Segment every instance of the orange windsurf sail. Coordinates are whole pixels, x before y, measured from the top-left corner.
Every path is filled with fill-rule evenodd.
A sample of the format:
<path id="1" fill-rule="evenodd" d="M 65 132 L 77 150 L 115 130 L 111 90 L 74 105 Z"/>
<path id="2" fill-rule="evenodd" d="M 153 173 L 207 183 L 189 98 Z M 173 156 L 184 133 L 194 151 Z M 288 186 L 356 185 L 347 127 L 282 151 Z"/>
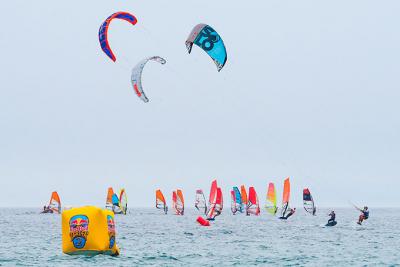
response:
<path id="1" fill-rule="evenodd" d="M 57 192 L 55 190 L 53 193 L 52 191 L 51 197 L 49 203 L 49 209 L 50 209 L 54 212 L 61 213 L 61 203 L 60 198 Z"/>
<path id="2" fill-rule="evenodd" d="M 247 205 L 248 201 L 246 189 L 244 185 L 241 185 L 241 191 L 242 203 L 245 205 Z"/>
<path id="3" fill-rule="evenodd" d="M 113 189 L 114 188 L 110 187 L 108 189 L 106 201 L 106 209 L 111 209 L 113 205 L 112 202 L 112 197 L 114 193 Z"/>

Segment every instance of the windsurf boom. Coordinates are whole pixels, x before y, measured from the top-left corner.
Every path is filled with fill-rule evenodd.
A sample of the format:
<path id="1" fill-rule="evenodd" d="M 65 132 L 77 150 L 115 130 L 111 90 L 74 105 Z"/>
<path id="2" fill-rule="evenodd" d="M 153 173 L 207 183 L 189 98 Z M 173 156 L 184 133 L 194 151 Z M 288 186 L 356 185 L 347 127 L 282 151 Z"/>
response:
<path id="1" fill-rule="evenodd" d="M 196 192 L 195 205 L 196 209 L 204 213 L 205 215 L 207 212 L 207 206 L 205 197 L 203 191 L 201 189 L 197 189 Z"/>

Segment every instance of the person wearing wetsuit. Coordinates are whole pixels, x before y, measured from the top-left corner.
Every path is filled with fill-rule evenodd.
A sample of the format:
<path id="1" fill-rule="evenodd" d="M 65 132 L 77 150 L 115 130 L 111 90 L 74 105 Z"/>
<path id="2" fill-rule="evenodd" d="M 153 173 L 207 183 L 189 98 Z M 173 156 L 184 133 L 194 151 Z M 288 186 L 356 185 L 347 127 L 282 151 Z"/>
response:
<path id="1" fill-rule="evenodd" d="M 328 224 L 334 223 L 335 221 L 336 215 L 334 211 L 330 211 L 332 212 L 327 216 L 330 216 L 330 219 L 328 220 Z"/>
<path id="2" fill-rule="evenodd" d="M 316 211 L 316 206 L 315 208 L 314 206 L 312 215 L 314 215 L 315 217 Z"/>
<path id="3" fill-rule="evenodd" d="M 361 210 L 360 208 L 360 212 L 362 213 L 359 217 L 359 221 L 357 222 L 360 226 L 361 224 L 363 221 L 369 218 L 369 211 L 367 206 L 363 206 L 365 207 Z"/>
<path id="4" fill-rule="evenodd" d="M 295 213 L 296 209 L 297 208 L 292 208 L 294 209 L 291 209 L 289 213 L 285 216 L 285 219 L 287 219 Z"/>

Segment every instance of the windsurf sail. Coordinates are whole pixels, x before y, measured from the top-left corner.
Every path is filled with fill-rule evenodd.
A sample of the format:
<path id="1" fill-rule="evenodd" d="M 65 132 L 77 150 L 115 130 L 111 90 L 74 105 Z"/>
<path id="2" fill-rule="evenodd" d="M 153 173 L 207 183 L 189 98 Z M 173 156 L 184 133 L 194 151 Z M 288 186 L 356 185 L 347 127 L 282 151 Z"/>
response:
<path id="1" fill-rule="evenodd" d="M 121 212 L 126 215 L 127 211 L 127 197 L 125 189 L 121 189 L 120 192 L 119 200 Z"/>
<path id="2" fill-rule="evenodd" d="M 106 201 L 106 204 L 105 208 L 109 210 L 112 210 L 113 205 L 112 198 L 113 194 L 114 196 L 114 192 L 112 187 L 109 187 L 108 189 Z"/>
<path id="3" fill-rule="evenodd" d="M 184 199 L 182 191 L 179 188 L 176 192 L 177 198 L 176 205 L 176 209 L 179 213 L 179 215 L 184 215 Z"/>
<path id="4" fill-rule="evenodd" d="M 160 189 L 159 189 L 157 190 L 156 191 L 156 208 L 159 209 L 163 209 L 165 214 L 167 214 L 167 210 L 168 210 L 164 196 Z"/>
<path id="5" fill-rule="evenodd" d="M 289 206 L 290 192 L 290 182 L 289 177 L 284 180 L 283 198 L 282 201 L 282 207 L 281 216 L 284 217 L 285 217 L 290 210 Z"/>
<path id="6" fill-rule="evenodd" d="M 48 207 L 48 209 L 52 211 L 52 212 L 61 213 L 61 203 L 60 198 L 57 192 L 55 191 L 53 192 L 52 192 Z"/>
<path id="7" fill-rule="evenodd" d="M 260 213 L 259 202 L 257 194 L 254 188 L 255 187 L 249 187 L 249 195 L 248 202 L 246 208 L 246 212 L 248 215 L 251 214 L 258 216 Z"/>
<path id="8" fill-rule="evenodd" d="M 121 214 L 122 212 L 121 208 L 120 207 L 120 200 L 117 194 L 115 192 L 112 196 L 112 211 L 116 214 Z"/>
<path id="9" fill-rule="evenodd" d="M 221 207 L 220 205 L 222 200 L 221 195 L 222 197 L 221 190 L 218 190 L 217 181 L 215 180 L 214 179 L 211 185 L 209 200 L 209 206 L 207 212 L 207 218 L 208 220 L 212 220 L 217 216 L 218 216 L 221 211 Z M 220 193 L 217 192 L 219 191 Z"/>
<path id="10" fill-rule="evenodd" d="M 223 209 L 223 196 L 222 191 L 220 187 L 218 187 L 217 190 L 217 195 L 216 204 L 219 205 L 219 208 L 221 212 Z"/>
<path id="11" fill-rule="evenodd" d="M 315 215 L 316 211 L 313 198 L 308 188 L 304 188 L 306 189 L 303 189 L 303 205 L 305 210 L 309 213 L 313 215 Z"/>
<path id="12" fill-rule="evenodd" d="M 236 198 L 235 191 L 233 190 L 231 190 L 231 210 L 234 215 L 235 215 L 238 210 L 236 204 Z"/>
<path id="13" fill-rule="evenodd" d="M 242 210 L 245 210 L 247 205 L 248 199 L 246 189 L 244 185 L 241 185 L 241 190 L 242 206 Z"/>
<path id="14" fill-rule="evenodd" d="M 177 196 L 176 191 L 173 191 L 172 198 L 172 208 L 174 209 L 175 213 L 175 214 L 179 215 L 179 212 L 177 208 Z"/>
<path id="15" fill-rule="evenodd" d="M 238 187 L 234 186 L 236 187 L 233 187 L 233 190 L 235 194 L 235 202 L 236 210 L 240 212 L 243 212 L 242 205 L 242 199 L 240 191 L 239 191 Z"/>
<path id="16" fill-rule="evenodd" d="M 274 183 L 269 183 L 267 194 L 267 200 L 265 208 L 270 214 L 275 215 L 277 211 L 276 191 L 275 188 Z"/>
<path id="17" fill-rule="evenodd" d="M 209 207 L 212 203 L 216 203 L 215 202 L 217 191 L 217 181 L 215 180 L 213 180 L 211 186 L 209 198 Z"/>
<path id="18" fill-rule="evenodd" d="M 196 192 L 195 205 L 196 209 L 204 213 L 205 215 L 207 212 L 207 206 L 205 197 L 203 191 L 201 189 L 197 189 Z"/>

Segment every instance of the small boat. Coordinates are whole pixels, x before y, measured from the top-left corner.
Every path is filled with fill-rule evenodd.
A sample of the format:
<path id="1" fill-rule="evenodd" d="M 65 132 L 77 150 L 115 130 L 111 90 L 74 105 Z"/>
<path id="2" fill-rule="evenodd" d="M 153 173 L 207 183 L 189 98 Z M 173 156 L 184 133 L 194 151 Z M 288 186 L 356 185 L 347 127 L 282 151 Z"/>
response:
<path id="1" fill-rule="evenodd" d="M 160 189 L 156 190 L 156 208 L 159 209 L 163 209 L 164 213 L 167 214 L 168 210 L 164 196 Z"/>

